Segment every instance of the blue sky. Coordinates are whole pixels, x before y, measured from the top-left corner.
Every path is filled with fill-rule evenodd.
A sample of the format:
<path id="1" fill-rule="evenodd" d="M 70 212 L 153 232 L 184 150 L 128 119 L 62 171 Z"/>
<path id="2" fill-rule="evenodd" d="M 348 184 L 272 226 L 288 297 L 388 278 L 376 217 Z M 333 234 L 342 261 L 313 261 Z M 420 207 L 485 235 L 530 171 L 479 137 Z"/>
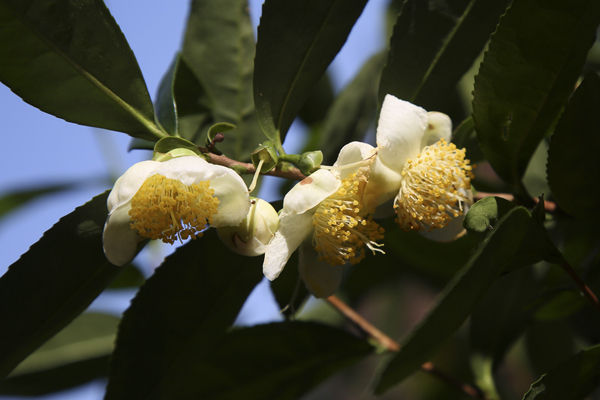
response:
<path id="1" fill-rule="evenodd" d="M 54 182 L 80 180 L 90 183 L 80 189 L 44 197 L 31 203 L 0 220 L 0 241 L 2 248 L 0 255 L 0 274 L 34 243 L 61 217 L 109 187 L 93 183 L 95 178 L 122 173 L 130 165 L 147 157 L 147 152 L 126 152 L 130 138 L 125 134 L 96 129 L 69 123 L 44 113 L 22 101 L 5 86 L 0 84 L 0 113 L 3 123 L 4 152 L 0 158 L 0 195 L 16 189 Z M 181 43 L 188 7 L 188 1 L 133 0 L 125 1 L 107 0 L 106 4 L 124 33 L 139 63 L 150 93 L 154 99 L 160 81 Z M 383 46 L 383 12 L 388 0 L 370 0 L 344 48 L 333 63 L 331 69 L 334 84 L 338 89 L 348 82 L 366 59 Z M 258 322 L 272 317 L 275 307 L 269 301 L 268 286 L 262 285 L 244 310 L 247 322 Z M 102 399 L 103 383 L 94 383 L 78 389 L 74 393 L 45 397 L 49 399 Z M 95 303 L 96 308 L 118 312 L 125 308 L 132 293 L 126 292 Z M 150 251 L 141 256 L 148 269 L 158 265 L 164 251 Z M 250 10 L 255 26 L 258 22 L 261 0 L 250 0 Z M 287 149 L 292 150 L 298 146 L 294 135 L 288 135 Z"/>

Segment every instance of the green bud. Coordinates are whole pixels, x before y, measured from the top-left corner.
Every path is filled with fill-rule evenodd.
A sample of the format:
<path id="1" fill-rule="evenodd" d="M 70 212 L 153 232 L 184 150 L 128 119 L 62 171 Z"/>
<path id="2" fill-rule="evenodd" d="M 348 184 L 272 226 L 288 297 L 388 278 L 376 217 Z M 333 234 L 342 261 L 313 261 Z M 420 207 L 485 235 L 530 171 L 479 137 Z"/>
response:
<path id="1" fill-rule="evenodd" d="M 270 203 L 258 198 L 250 197 L 251 205 L 247 217 L 236 227 L 222 227 L 217 229 L 218 236 L 230 249 L 239 254 L 247 256 L 256 256 L 264 254 L 267 245 L 274 235 L 279 225 L 279 218 L 277 213 Z"/>
<path id="2" fill-rule="evenodd" d="M 267 141 L 259 146 L 251 155 L 251 161 L 256 168 L 262 159 L 263 163 L 261 169 L 261 173 L 267 172 L 273 169 L 277 166 L 278 160 L 279 158 L 276 151 L 270 142 Z"/>
<path id="3" fill-rule="evenodd" d="M 322 151 L 319 150 L 315 151 L 306 152 L 301 154 L 300 159 L 297 164 L 297 166 L 306 176 L 313 172 L 319 168 L 323 160 L 323 156 Z"/>

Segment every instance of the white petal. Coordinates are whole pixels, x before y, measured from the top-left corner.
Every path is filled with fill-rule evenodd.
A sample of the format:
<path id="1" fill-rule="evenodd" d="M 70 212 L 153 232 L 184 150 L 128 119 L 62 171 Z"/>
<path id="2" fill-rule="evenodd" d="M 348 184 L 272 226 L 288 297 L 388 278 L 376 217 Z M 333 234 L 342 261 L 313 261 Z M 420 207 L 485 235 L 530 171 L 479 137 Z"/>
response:
<path id="1" fill-rule="evenodd" d="M 452 134 L 452 123 L 449 116 L 440 112 L 428 112 L 428 122 L 427 127 L 421 142 L 421 148 L 433 144 L 443 138 L 446 142 L 450 142 Z"/>
<path id="2" fill-rule="evenodd" d="M 117 179 L 107 200 L 107 206 L 109 213 L 111 212 L 117 207 L 131 200 L 131 199 L 139 189 L 147 178 L 153 175 L 161 163 L 150 160 L 135 163 L 122 175 Z"/>
<path id="3" fill-rule="evenodd" d="M 369 159 L 376 154 L 376 149 L 369 144 L 362 142 L 354 141 L 347 144 L 341 149 L 337 159 L 333 165 L 338 173 L 339 173 L 340 179 L 344 179 L 349 175 L 353 173 L 361 166 L 360 161 Z"/>
<path id="4" fill-rule="evenodd" d="M 301 214 L 315 207 L 325 199 L 337 191 L 341 183 L 338 177 L 329 170 L 321 169 L 313 173 L 297 184 L 288 192 L 284 198 L 283 204 L 283 208 L 288 213 L 292 213 Z"/>
<path id="5" fill-rule="evenodd" d="M 177 179 L 187 186 L 203 181 L 210 181 L 210 187 L 214 189 L 214 194 L 219 200 L 219 204 L 217 214 L 213 216 L 212 226 L 216 227 L 227 226 L 237 226 L 247 215 L 250 204 L 247 188 L 242 178 L 232 169 L 222 166 L 211 164 L 198 156 L 185 156 L 171 159 L 162 163 L 156 172 L 170 179 Z"/>
<path id="6" fill-rule="evenodd" d="M 330 265 L 318 259 L 318 255 L 308 242 L 300 247 L 299 269 L 300 274 L 308 290 L 317 298 L 324 298 L 329 296 L 334 293 L 339 286 L 341 282 L 343 274 L 343 267 Z"/>
<path id="7" fill-rule="evenodd" d="M 385 98 L 382 106 L 377 129 L 376 138 L 379 151 L 378 155 L 385 164 L 396 171 L 401 171 L 407 160 L 417 156 L 421 149 L 421 143 L 428 121 L 428 116 L 426 111 L 422 108 L 388 94 Z"/>
<path id="8" fill-rule="evenodd" d="M 130 224 L 129 211 L 131 207 L 130 203 L 126 203 L 112 211 L 109 215 L 104 227 L 103 236 L 103 246 L 104 252 L 108 260 L 114 265 L 121 266 L 131 261 L 136 256 L 138 244 L 143 240 L 135 231 L 130 228 Z"/>
<path id="9" fill-rule="evenodd" d="M 394 170 L 388 167 L 378 158 L 376 158 L 372 165 L 367 184 L 364 191 L 363 198 L 363 203 L 366 209 L 373 209 L 383 203 L 393 198 L 396 196 L 400 187 L 402 177 L 399 171 Z"/>
<path id="10" fill-rule="evenodd" d="M 269 280 L 273 280 L 277 278 L 285 266 L 292 254 L 304 240 L 309 236 L 312 231 L 312 216 L 309 214 L 289 214 L 282 212 L 280 216 L 280 223 L 279 228 L 272 240 L 267 246 L 263 266 L 263 273 Z"/>

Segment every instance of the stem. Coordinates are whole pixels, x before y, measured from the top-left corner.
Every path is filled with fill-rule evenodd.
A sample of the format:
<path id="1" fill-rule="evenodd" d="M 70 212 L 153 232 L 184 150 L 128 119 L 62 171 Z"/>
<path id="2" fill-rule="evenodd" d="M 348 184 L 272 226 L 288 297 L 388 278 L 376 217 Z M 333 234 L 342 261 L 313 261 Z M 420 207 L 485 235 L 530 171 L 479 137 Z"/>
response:
<path id="1" fill-rule="evenodd" d="M 246 163 L 231 159 L 223 155 L 219 155 L 208 152 L 203 152 L 203 155 L 208 159 L 206 160 L 214 164 L 225 166 L 236 169 L 239 172 L 245 174 L 254 174 L 257 170 L 252 163 Z M 267 175 L 276 176 L 293 180 L 302 180 L 307 177 L 298 169 L 294 167 L 289 167 L 284 170 L 278 168 L 265 173 L 263 174 Z"/>
<path id="2" fill-rule="evenodd" d="M 394 352 L 399 351 L 400 345 L 360 315 L 353 309 L 337 297 L 332 295 L 325 300 L 339 312 L 359 327 L 364 332 L 374 339 L 382 346 L 388 350 Z M 421 365 L 420 369 L 425 372 L 429 373 L 469 396 L 478 399 L 486 399 L 481 391 L 476 387 L 467 383 L 463 383 L 447 375 L 435 367 L 433 363 L 427 362 Z"/>
<path id="3" fill-rule="evenodd" d="M 600 310 L 600 303 L 595 293 L 585 283 L 579 276 L 572 266 L 564 259 L 559 265 L 563 268 L 575 283 L 579 289 L 583 294 L 596 308 Z"/>
<path id="4" fill-rule="evenodd" d="M 264 164 L 264 160 L 262 159 L 261 159 L 257 167 L 251 183 L 249 187 L 248 188 L 248 192 L 250 193 L 255 189 L 258 178 L 259 175 L 263 164 Z"/>

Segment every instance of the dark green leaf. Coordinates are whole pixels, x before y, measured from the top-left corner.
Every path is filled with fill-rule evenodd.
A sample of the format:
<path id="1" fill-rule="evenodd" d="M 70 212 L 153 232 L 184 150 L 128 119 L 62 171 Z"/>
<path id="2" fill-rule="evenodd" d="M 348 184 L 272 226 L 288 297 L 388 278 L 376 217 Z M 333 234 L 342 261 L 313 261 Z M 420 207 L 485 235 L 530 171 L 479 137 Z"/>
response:
<path id="1" fill-rule="evenodd" d="M 168 391 L 161 391 L 162 398 L 173 398 L 240 399 L 297 399 L 326 378 L 369 354 L 372 348 L 366 341 L 356 338 L 341 330 L 325 325 L 309 322 L 296 321 L 261 325 L 233 330 L 207 351 L 202 350 L 198 354 L 196 346 L 192 346 L 185 369 L 170 370 L 165 380 L 169 384 Z"/>
<path id="2" fill-rule="evenodd" d="M 0 0 L 0 80 L 26 101 L 42 110 L 71 122 L 124 132 L 132 136 L 152 140 L 165 135 L 155 124 L 153 109 L 141 72 L 133 54 L 122 33 L 103 2 L 94 0 L 55 0 Z"/>
<path id="3" fill-rule="evenodd" d="M 176 398 L 178 393 L 173 392 L 171 372 L 181 373 L 180 379 L 189 378 L 195 385 L 201 376 L 187 374 L 186 369 L 192 349 L 195 357 L 199 357 L 214 346 L 214 341 L 220 338 L 234 321 L 246 298 L 261 279 L 261 259 L 243 257 L 229 251 L 218 239 L 215 232 L 211 230 L 198 240 L 194 240 L 180 248 L 163 263 L 142 287 L 124 315 L 111 365 L 110 379 L 107 390 L 107 399 L 155 398 Z M 200 362 L 199 358 L 194 358 L 194 362 Z"/>
<path id="4" fill-rule="evenodd" d="M 321 123 L 325 117 L 334 100 L 334 95 L 332 83 L 329 74 L 325 73 L 317 82 L 305 103 L 299 111 L 299 116 L 306 124 L 311 126 Z"/>
<path id="5" fill-rule="evenodd" d="M 524 228 L 528 225 L 531 217 L 527 210 L 522 207 L 516 207 L 499 220 L 494 229 L 487 236 L 466 265 L 452 280 L 440 295 L 436 304 L 426 317 L 408 336 L 403 342 L 398 352 L 384 370 L 375 389 L 377 393 L 382 393 L 411 374 L 423 363 L 432 357 L 440 346 L 453 332 L 457 330 L 501 272 L 512 262 L 518 248 L 526 238 Z"/>
<path id="6" fill-rule="evenodd" d="M 40 197 L 73 189 L 83 182 L 68 182 L 66 183 L 61 183 L 46 185 L 38 187 L 15 190 L 3 195 L 0 198 L 0 218 L 13 211 Z"/>
<path id="7" fill-rule="evenodd" d="M 536 311 L 535 316 L 536 319 L 542 321 L 547 321 L 563 319 L 571 315 L 583 307 L 588 304 L 586 299 L 577 291 L 561 291 L 553 296 L 550 300 Z"/>
<path id="8" fill-rule="evenodd" d="M 573 400 L 582 399 L 598 386 L 600 379 L 600 345 L 595 345 L 580 352 L 541 377 L 531 385 L 530 390 L 524 395 L 523 400 L 550 400 L 554 399 L 558 400 L 569 399 Z"/>
<path id="9" fill-rule="evenodd" d="M 0 333 L 0 376 L 4 376 L 29 354 L 62 328 L 87 307 L 121 270 L 110 264 L 103 254 L 101 234 L 107 213 L 106 204 L 107 193 L 101 195 L 64 217 L 55 225 L 17 261 L 9 267 L 9 271 L 0 278 L 0 321 L 4 321 Z"/>
<path id="10" fill-rule="evenodd" d="M 287 318 L 294 316 L 308 297 L 309 293 L 306 288 L 300 277 L 298 267 L 298 252 L 294 252 L 280 276 L 275 280 L 270 283 L 271 289 L 283 315 Z"/>
<path id="11" fill-rule="evenodd" d="M 529 364 L 534 375 L 543 374 L 566 360 L 575 354 L 576 350 L 575 336 L 567 320 L 539 321 L 533 321 L 528 325 L 525 336 L 526 352 Z"/>
<path id="12" fill-rule="evenodd" d="M 470 67 L 483 48 L 509 1 L 505 0 L 473 0 L 460 2 L 460 6 L 450 12 L 446 9 L 436 9 L 431 2 L 414 0 L 406 2 L 396 23 L 391 40 L 389 56 L 382 75 L 379 93 L 381 99 L 388 93 L 422 106 L 429 110 L 442 109 L 446 110 L 447 93 L 451 92 L 460 78 Z"/>
<path id="13" fill-rule="evenodd" d="M 290 0 L 286 1 L 268 0 L 264 3 L 258 34 L 256 50 L 254 80 L 254 99 L 259 122 L 265 135 L 280 146 L 290 125 L 330 63 L 343 45 L 352 27 L 364 8 L 367 0 Z"/>
<path id="14" fill-rule="evenodd" d="M 596 134 L 600 129 L 600 122 L 597 114 L 600 109 L 600 79 L 596 73 L 589 73 L 572 97 L 555 130 L 550 143 L 548 165 L 548 178 L 553 194 L 561 208 L 570 214 L 582 220 L 597 219 L 597 211 L 600 207 L 600 191 L 597 185 L 591 183 L 600 181 L 600 159 L 597 155 L 600 151 L 600 135 Z"/>
<path id="15" fill-rule="evenodd" d="M 382 54 L 377 54 L 370 58 L 363 66 L 356 76 L 342 91 L 336 98 L 328 113 L 319 139 L 318 148 L 323 151 L 325 163 L 333 163 L 342 146 L 353 140 L 362 141 L 369 127 L 373 122 L 377 109 L 377 84 L 383 65 L 384 58 Z"/>
<path id="16" fill-rule="evenodd" d="M 174 88 L 176 74 L 179 69 L 180 53 L 177 53 L 169 68 L 163 77 L 159 86 L 155 103 L 156 118 L 163 128 L 171 135 L 178 136 L 179 134 L 177 107 Z"/>
<path id="17" fill-rule="evenodd" d="M 592 44 L 600 18 L 600 2 L 592 0 L 581 0 L 566 2 L 559 0 L 516 0 L 501 20 L 497 30 L 493 35 L 475 82 L 473 106 L 473 116 L 481 148 L 494 169 L 507 182 L 517 186 L 537 145 L 551 127 L 569 96 L 580 73 L 588 51 Z"/>
<path id="18" fill-rule="evenodd" d="M 212 119 L 209 123 L 224 121 L 235 124 L 237 128 L 231 132 L 219 147 L 224 153 L 236 159 L 247 159 L 249 153 L 263 138 L 256 120 L 252 94 L 252 76 L 254 52 L 254 37 L 251 22 L 249 17 L 247 0 L 233 0 L 207 1 L 193 0 L 191 6 L 183 46 L 182 56 L 202 87 L 207 104 L 212 113 Z"/>
<path id="19" fill-rule="evenodd" d="M 109 289 L 117 289 L 132 288 L 141 286 L 144 282 L 145 278 L 140 269 L 133 264 L 129 264 L 121 267 L 121 272 L 117 276 L 112 282 L 109 287 Z"/>
<path id="20" fill-rule="evenodd" d="M 179 148 L 184 149 L 190 150 L 198 154 L 201 153 L 198 147 L 193 143 L 187 140 L 180 137 L 169 136 L 161 139 L 155 144 L 154 148 L 154 152 L 157 153 L 165 154 L 172 150 L 179 149 Z"/>

